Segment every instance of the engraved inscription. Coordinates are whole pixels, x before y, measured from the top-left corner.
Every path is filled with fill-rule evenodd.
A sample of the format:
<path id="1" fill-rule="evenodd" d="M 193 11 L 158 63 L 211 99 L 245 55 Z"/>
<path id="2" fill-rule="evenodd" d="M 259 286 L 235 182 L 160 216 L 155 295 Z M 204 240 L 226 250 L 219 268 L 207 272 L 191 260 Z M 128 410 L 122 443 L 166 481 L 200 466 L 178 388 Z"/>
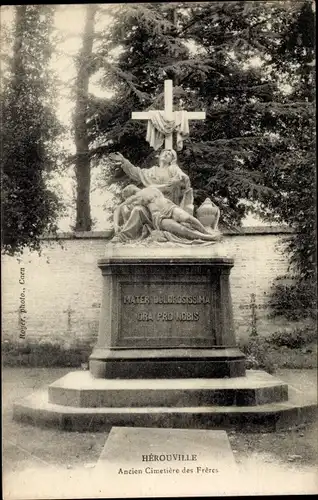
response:
<path id="1" fill-rule="evenodd" d="M 198 321 L 199 319 L 199 313 L 197 312 L 177 312 L 176 315 L 176 320 L 185 321 Z"/>
<path id="2" fill-rule="evenodd" d="M 139 296 L 129 295 L 125 295 L 123 298 L 124 305 L 125 304 L 149 304 L 150 302 L 149 297 L 147 296 Z"/>
<path id="3" fill-rule="evenodd" d="M 201 318 L 197 311 L 193 312 L 184 311 L 182 312 L 160 312 L 154 315 L 150 312 L 143 312 L 137 313 L 137 321 L 154 321 L 154 319 L 158 321 L 170 321 L 174 320 L 179 321 L 197 321 Z"/>
<path id="4" fill-rule="evenodd" d="M 152 296 L 144 296 L 124 295 L 123 300 L 123 304 L 167 304 L 180 305 L 184 304 L 189 305 L 206 304 L 210 304 L 210 300 L 208 296 L 201 295 L 197 296 L 181 296 L 167 295 L 160 296 L 156 295 Z M 156 314 L 149 312 L 137 312 L 136 316 L 137 320 L 145 322 L 150 321 L 174 321 L 172 320 L 181 321 L 197 321 L 200 319 L 200 315 L 198 311 L 181 311 L 175 312 L 167 311 L 163 311 Z"/>
<path id="5" fill-rule="evenodd" d="M 203 295 L 195 296 L 176 296 L 170 295 L 156 296 L 158 295 L 150 296 L 146 296 L 124 295 L 123 300 L 123 304 L 195 304 L 209 304 L 210 300 L 208 296 L 201 296 Z"/>
<path id="6" fill-rule="evenodd" d="M 151 312 L 140 312 L 138 313 L 137 314 L 137 320 L 140 321 L 153 321 L 153 316 Z"/>
<path id="7" fill-rule="evenodd" d="M 121 287 L 120 308 L 119 316 L 121 320 L 120 327 L 120 338 L 123 345 L 130 345 L 130 341 L 146 339 L 146 345 L 179 345 L 195 339 L 207 340 L 214 336 L 214 321 L 215 313 L 214 308 L 213 289 L 210 283 L 176 283 L 167 281 L 166 282 L 146 283 L 122 283 Z"/>

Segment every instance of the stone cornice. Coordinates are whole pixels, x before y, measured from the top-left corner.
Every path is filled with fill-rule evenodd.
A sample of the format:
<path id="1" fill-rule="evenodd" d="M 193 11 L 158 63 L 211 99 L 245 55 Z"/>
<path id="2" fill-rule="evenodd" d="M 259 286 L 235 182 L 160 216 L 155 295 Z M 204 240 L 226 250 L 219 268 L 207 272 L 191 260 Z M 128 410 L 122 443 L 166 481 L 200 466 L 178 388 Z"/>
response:
<path id="1" fill-rule="evenodd" d="M 231 230 L 224 230 L 220 232 L 226 236 L 264 235 L 269 234 L 285 234 L 296 233 L 293 229 L 287 226 L 255 226 L 243 227 Z M 103 231 L 95 231 L 73 232 L 61 232 L 56 234 L 51 234 L 43 235 L 40 239 L 47 240 L 59 240 L 92 239 L 98 239 L 107 240 L 111 238 L 113 234 L 113 230 L 107 230 Z"/>

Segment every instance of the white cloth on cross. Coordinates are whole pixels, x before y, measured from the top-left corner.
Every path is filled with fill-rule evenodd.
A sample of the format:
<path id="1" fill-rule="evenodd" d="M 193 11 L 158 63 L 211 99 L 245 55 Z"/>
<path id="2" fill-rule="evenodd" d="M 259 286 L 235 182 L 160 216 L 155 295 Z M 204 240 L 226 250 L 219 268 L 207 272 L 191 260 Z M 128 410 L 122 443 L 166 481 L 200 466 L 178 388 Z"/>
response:
<path id="1" fill-rule="evenodd" d="M 174 120 L 167 120 L 164 115 L 165 111 L 154 110 L 150 110 L 148 122 L 146 139 L 150 146 L 157 150 L 161 147 L 166 136 L 171 134 L 175 131 L 177 134 L 177 144 L 176 148 L 179 152 L 183 146 L 183 141 L 189 134 L 189 127 L 187 111 L 182 110 L 174 112 Z"/>

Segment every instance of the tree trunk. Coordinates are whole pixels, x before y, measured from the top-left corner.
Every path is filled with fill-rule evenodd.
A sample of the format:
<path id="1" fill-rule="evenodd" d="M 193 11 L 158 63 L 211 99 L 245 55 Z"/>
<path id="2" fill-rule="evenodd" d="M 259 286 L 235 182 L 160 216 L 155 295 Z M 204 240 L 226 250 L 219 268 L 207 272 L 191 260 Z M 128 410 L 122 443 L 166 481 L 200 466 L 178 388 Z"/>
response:
<path id="1" fill-rule="evenodd" d="M 173 25 L 174 26 L 171 30 L 170 36 L 175 37 L 173 36 L 177 36 L 177 22 L 178 18 L 177 17 L 178 13 L 177 10 L 177 6 L 176 6 L 172 4 L 168 16 L 170 21 Z M 172 69 L 172 70 L 166 72 L 167 76 L 167 78 L 172 80 L 173 82 L 173 87 L 178 86 L 179 82 L 179 79 L 176 71 Z"/>
<path id="2" fill-rule="evenodd" d="M 76 103 L 74 121 L 76 153 L 76 162 L 75 166 L 77 185 L 76 216 L 76 220 L 75 231 L 87 231 L 91 230 L 92 221 L 90 211 L 90 169 L 89 144 L 86 120 L 87 115 L 88 97 L 88 90 L 90 74 L 90 63 L 93 45 L 95 16 L 97 9 L 97 4 L 89 4 L 87 7 L 82 48 L 79 54 L 78 61 L 78 67 L 76 83 Z"/>

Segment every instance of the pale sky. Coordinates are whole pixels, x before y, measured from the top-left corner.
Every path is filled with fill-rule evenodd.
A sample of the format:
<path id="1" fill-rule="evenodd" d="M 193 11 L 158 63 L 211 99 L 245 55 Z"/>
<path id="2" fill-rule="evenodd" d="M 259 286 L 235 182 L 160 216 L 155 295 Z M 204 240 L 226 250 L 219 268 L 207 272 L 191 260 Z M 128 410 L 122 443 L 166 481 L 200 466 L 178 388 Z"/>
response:
<path id="1" fill-rule="evenodd" d="M 85 5 L 79 4 L 71 5 L 58 5 L 55 16 L 55 26 L 59 41 L 56 52 L 51 61 L 51 68 L 57 75 L 60 82 L 57 112 L 58 119 L 67 126 L 71 126 L 71 114 L 75 103 L 71 100 L 70 93 L 75 77 L 75 69 L 73 58 L 78 52 L 81 44 L 81 35 L 84 24 Z M 67 215 L 59 220 L 59 227 L 61 231 L 68 231 L 75 220 L 75 207 L 74 196 L 76 187 L 73 167 L 67 170 L 64 175 L 56 175 L 51 183 L 68 205 Z M 106 214 L 102 207 L 110 196 L 107 190 L 96 189 L 95 180 L 102 175 L 98 166 L 92 170 L 92 186 L 91 201 L 92 219 L 96 221 L 94 230 L 103 230 L 111 227 L 106 220 Z M 95 27 L 96 31 L 107 28 L 111 20 L 109 14 L 115 5 L 100 3 L 101 11 L 98 15 Z M 111 93 L 106 89 L 101 89 L 97 82 L 99 77 L 98 73 L 90 81 L 89 91 L 98 97 L 111 97 Z M 13 6 L 1 7 L 1 23 L 12 26 L 13 20 Z M 70 134 L 65 140 L 63 145 L 72 153 L 76 151 Z M 259 225 L 261 221 L 250 214 L 244 221 L 244 225 Z M 249 62 L 253 66 L 258 67 L 261 63 L 259 58 L 254 58 Z M 6 48 L 1 50 L 10 50 Z"/>

